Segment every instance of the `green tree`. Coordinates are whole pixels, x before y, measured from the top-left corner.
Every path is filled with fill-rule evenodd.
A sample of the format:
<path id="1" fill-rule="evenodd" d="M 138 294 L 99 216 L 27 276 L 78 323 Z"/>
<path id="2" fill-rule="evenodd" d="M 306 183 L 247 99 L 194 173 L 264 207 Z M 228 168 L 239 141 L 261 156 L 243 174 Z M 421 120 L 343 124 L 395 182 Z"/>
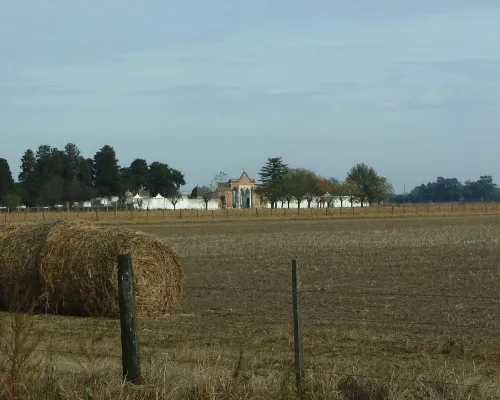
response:
<path id="1" fill-rule="evenodd" d="M 63 153 L 64 161 L 63 181 L 64 189 L 63 201 L 71 203 L 75 201 L 86 200 L 91 197 L 96 196 L 92 186 L 92 159 L 85 159 L 76 145 L 72 143 L 69 143 L 65 145 Z"/>
<path id="2" fill-rule="evenodd" d="M 53 201 L 61 202 L 64 197 L 64 184 L 65 162 L 65 157 L 64 152 L 52 147 L 48 145 L 40 145 L 35 155 L 36 163 L 36 181 L 37 203 L 43 205 L 53 205 Z"/>
<path id="3" fill-rule="evenodd" d="M 359 187 L 352 181 L 346 180 L 344 187 L 348 202 L 349 202 L 352 208 L 355 203 L 360 202 Z"/>
<path id="4" fill-rule="evenodd" d="M 27 149 L 21 159 L 21 169 L 18 178 L 20 188 L 20 192 L 22 200 L 24 204 L 31 207 L 36 205 L 38 195 L 37 174 L 37 165 L 36 158 L 34 153 L 31 149 Z"/>
<path id="5" fill-rule="evenodd" d="M 489 194 L 488 201 L 496 202 L 500 202 L 500 189 L 498 188 L 496 188 Z"/>
<path id="6" fill-rule="evenodd" d="M 38 198 L 39 204 L 46 206 L 52 206 L 56 204 L 60 204 L 63 202 L 64 186 L 64 180 L 59 176 L 55 175 L 50 178 L 41 188 L 39 192 Z"/>
<path id="7" fill-rule="evenodd" d="M 287 195 L 288 207 L 289 205 L 290 197 L 294 198 L 298 201 L 298 206 L 300 209 L 300 204 L 304 199 L 308 199 L 308 207 L 310 207 L 310 202 L 312 201 L 312 197 L 307 195 L 310 195 L 314 196 L 317 188 L 317 175 L 313 171 L 302 168 L 296 168 L 292 169 L 289 169 L 285 178 L 285 184 Z"/>
<path id="8" fill-rule="evenodd" d="M 93 159 L 91 158 L 81 158 L 79 162 L 78 179 L 79 182 L 84 186 L 89 188 L 93 186 L 92 175 Z"/>
<path id="9" fill-rule="evenodd" d="M 10 168 L 8 161 L 4 158 L 0 158 L 0 204 L 6 203 L 5 198 L 6 196 L 11 193 L 15 191 L 15 185 Z"/>
<path id="10" fill-rule="evenodd" d="M 437 177 L 436 182 L 429 182 L 426 184 L 422 184 L 414 188 L 410 193 L 406 200 L 413 202 L 452 202 L 459 201 L 467 195 L 464 191 L 464 185 L 456 178 L 451 178 Z"/>
<path id="11" fill-rule="evenodd" d="M 287 164 L 283 163 L 282 157 L 275 157 L 273 158 L 268 158 L 266 164 L 261 168 L 260 172 L 261 188 L 260 193 L 265 195 L 265 197 L 271 202 L 271 208 L 277 208 L 277 202 L 285 197 L 285 184 L 284 180 L 289 169 Z"/>
<path id="12" fill-rule="evenodd" d="M 98 195 L 103 196 L 119 195 L 122 191 L 118 160 L 114 148 L 108 145 L 104 145 L 94 156 L 92 166 L 92 180 Z"/>
<path id="13" fill-rule="evenodd" d="M 78 180 L 75 186 L 76 193 L 72 196 L 76 200 L 89 200 L 97 195 L 97 191 L 94 186 L 92 180 L 92 173 L 93 159 L 89 158 L 85 159 L 86 158 L 81 157 L 79 161 L 78 176 Z"/>
<path id="14" fill-rule="evenodd" d="M 171 168 L 166 164 L 158 162 L 152 162 L 149 167 L 149 188 L 152 193 L 159 193 L 165 197 L 169 197 L 174 194 L 176 194 L 185 183 L 184 176 L 180 171 Z"/>
<path id="15" fill-rule="evenodd" d="M 80 162 L 82 157 L 79 148 L 75 144 L 71 143 L 67 143 L 64 148 L 63 155 L 63 162 L 64 164 L 63 177 L 66 186 L 74 182 L 78 181 L 78 177 Z"/>
<path id="16" fill-rule="evenodd" d="M 137 158 L 131 163 L 129 167 L 124 169 L 125 171 L 125 175 L 124 184 L 127 189 L 138 190 L 142 188 L 149 188 L 150 176 L 149 166 L 146 160 Z"/>
<path id="17" fill-rule="evenodd" d="M 387 202 L 394 197 L 394 189 L 392 184 L 384 177 L 378 177 L 375 188 L 373 201 L 378 203 Z"/>
<path id="18" fill-rule="evenodd" d="M 497 188 L 497 186 L 490 175 L 479 176 L 481 177 L 476 181 L 471 181 L 469 180 L 465 182 L 463 189 L 464 201 L 487 201 L 490 197 L 491 193 Z"/>
<path id="19" fill-rule="evenodd" d="M 214 192 L 210 186 L 202 186 L 198 191 L 198 195 L 200 195 L 204 201 L 205 203 L 205 207 L 208 211 L 208 202 L 216 198 L 217 194 Z"/>
<path id="20" fill-rule="evenodd" d="M 16 191 L 12 191 L 8 193 L 6 193 L 3 197 L 2 202 L 0 202 L 0 204 L 2 204 L 10 209 L 14 209 L 19 206 L 21 205 L 21 198 L 18 193 L 14 192 Z"/>
<path id="21" fill-rule="evenodd" d="M 371 204 L 377 201 L 379 201 L 381 196 L 384 197 L 382 191 L 388 189 L 387 179 L 379 176 L 375 170 L 364 163 L 360 163 L 352 167 L 347 176 L 346 181 L 350 189 L 350 195 L 356 197 L 359 201 L 362 207 L 367 203 Z"/>
<path id="22" fill-rule="evenodd" d="M 340 200 L 341 207 L 344 207 L 344 202 L 347 196 L 348 198 L 349 196 L 349 184 L 344 181 L 338 181 L 338 182 L 333 191 L 332 195 Z"/>

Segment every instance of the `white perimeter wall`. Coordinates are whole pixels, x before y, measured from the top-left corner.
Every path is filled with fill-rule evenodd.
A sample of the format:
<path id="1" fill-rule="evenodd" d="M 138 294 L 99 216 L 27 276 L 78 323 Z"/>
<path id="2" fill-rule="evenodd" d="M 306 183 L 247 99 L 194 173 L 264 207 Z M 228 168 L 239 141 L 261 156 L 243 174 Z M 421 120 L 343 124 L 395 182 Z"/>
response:
<path id="1" fill-rule="evenodd" d="M 153 198 L 149 199 L 143 199 L 141 204 L 134 204 L 134 208 L 137 209 L 148 210 L 146 209 L 153 210 L 164 209 L 173 210 L 174 206 L 171 201 L 167 198 Z M 196 199 L 180 198 L 176 204 L 175 209 L 195 209 L 202 210 L 206 209 L 206 205 L 204 199 Z M 218 209 L 218 199 L 208 201 L 208 210 L 214 210 Z"/>
<path id="2" fill-rule="evenodd" d="M 346 196 L 341 204 L 340 198 L 336 198 L 330 202 L 329 207 L 351 207 L 351 204 Z M 299 204 L 296 200 L 290 201 L 290 208 L 298 208 Z M 308 202 L 304 199 L 300 204 L 300 208 L 308 208 Z M 316 198 L 311 203 L 311 208 L 317 208 Z M 354 207 L 359 207 L 362 205 L 355 201 L 352 205 Z M 281 208 L 282 204 L 281 201 L 278 201 L 277 208 Z M 286 201 L 283 205 L 283 208 L 288 208 L 288 204 Z M 320 207 L 325 207 L 327 203 L 323 203 L 323 205 L 320 204 Z M 270 208 L 272 204 L 268 203 L 268 207 Z M 368 204 L 364 205 L 368 207 Z"/>
<path id="3" fill-rule="evenodd" d="M 142 202 L 134 203 L 134 208 L 144 210 L 160 210 L 162 209 L 171 210 L 175 209 L 172 203 L 168 198 L 152 198 L 148 199 L 143 199 Z M 176 210 L 184 209 L 203 210 L 207 208 L 203 199 L 190 199 L 186 197 L 182 197 L 176 204 L 175 208 Z M 214 199 L 208 202 L 208 210 L 218 210 L 218 200 Z M 341 207 L 341 203 L 339 198 L 335 198 L 330 204 L 329 207 Z M 346 196 L 343 201 L 342 207 L 352 207 Z M 290 208 L 298 208 L 298 201 L 290 201 Z M 308 204 L 306 200 L 303 200 L 300 204 L 300 208 L 307 208 Z M 315 198 L 311 203 L 311 208 L 318 208 Z M 360 203 L 356 202 L 352 204 L 353 207 L 359 207 Z M 288 208 L 288 203 L 284 202 L 283 208 Z M 278 208 L 281 208 L 281 202 L 278 202 Z M 270 203 L 268 203 L 268 207 L 270 208 Z M 326 206 L 324 203 L 322 207 Z"/>

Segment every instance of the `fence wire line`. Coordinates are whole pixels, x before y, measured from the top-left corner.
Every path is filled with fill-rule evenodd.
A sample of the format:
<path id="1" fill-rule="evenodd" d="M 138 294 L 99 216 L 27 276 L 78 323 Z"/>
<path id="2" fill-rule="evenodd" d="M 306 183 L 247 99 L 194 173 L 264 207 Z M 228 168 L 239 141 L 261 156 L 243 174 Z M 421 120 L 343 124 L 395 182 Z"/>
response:
<path id="1" fill-rule="evenodd" d="M 441 385 L 467 388 L 472 387 L 477 387 L 494 390 L 500 389 L 500 385 L 488 385 L 480 383 L 464 383 L 445 381 L 439 381 L 419 378 L 411 379 L 398 377 L 393 375 L 389 377 L 385 376 L 380 376 L 352 373 L 331 373 L 331 375 L 339 377 L 353 377 L 357 379 L 368 379 L 376 381 L 392 381 L 403 382 L 413 384 L 422 383 L 430 385 Z M 122 355 L 102 353 L 97 354 L 86 352 L 64 351 L 55 351 L 51 349 L 35 349 L 34 351 L 46 354 L 48 353 L 90 357 L 97 359 L 101 358 L 110 358 L 120 360 Z M 223 362 L 219 360 L 205 360 L 199 361 L 172 359 L 169 359 L 164 362 L 186 364 L 200 366 L 208 365 L 215 366 L 222 366 L 226 367 L 237 368 L 238 361 L 232 362 Z M 238 367 L 240 370 L 247 371 L 261 370 L 279 372 L 283 372 L 283 366 L 289 364 L 291 374 L 293 371 L 290 360 L 283 359 L 279 361 L 283 363 L 282 367 L 276 366 L 260 366 L 252 365 L 248 368 L 242 367 Z M 311 374 L 319 373 L 319 368 L 305 368 L 304 372 Z"/>
<path id="2" fill-rule="evenodd" d="M 49 219 L 56 215 L 76 215 L 76 219 L 99 220 L 99 215 L 109 215 L 103 220 L 150 219 L 174 220 L 179 219 L 209 219 L 246 218 L 250 217 L 258 219 L 260 217 L 269 218 L 278 217 L 311 217 L 323 219 L 330 217 L 336 217 L 389 215 L 400 216 L 404 215 L 435 214 L 493 214 L 497 213 L 499 209 L 498 203 L 484 204 L 470 203 L 468 207 L 464 204 L 412 205 L 380 205 L 368 207 L 353 206 L 342 207 L 280 208 L 275 209 L 263 208 L 239 209 L 215 209 L 211 210 L 201 209 L 178 209 L 132 210 L 111 208 L 93 208 L 89 210 L 70 209 L 54 210 L 38 210 L 34 208 L 29 211 L 10 211 L 0 210 L 4 215 L 3 222 L 33 219 L 39 219 L 40 217 L 27 217 L 31 215 L 42 215 L 43 220 L 47 214 Z M 117 218 L 118 214 L 131 216 L 126 218 Z M 111 213 L 115 218 L 108 218 Z"/>
<path id="3" fill-rule="evenodd" d="M 441 323 L 430 321 L 402 321 L 400 318 L 396 319 L 389 316 L 389 320 L 374 319 L 359 317 L 361 318 L 340 318 L 335 315 L 330 322 L 324 318 L 308 318 L 306 315 L 303 319 L 303 329 L 307 331 L 308 327 L 335 328 L 349 327 L 352 328 L 366 328 L 370 326 L 381 326 L 397 328 L 425 327 L 443 330 L 461 329 L 473 332 L 481 332 L 481 338 L 499 339 L 497 335 L 489 335 L 484 331 L 497 330 L 499 326 L 491 326 L 476 324 L 446 323 Z M 262 326 L 283 326 L 292 324 L 292 317 L 280 320 L 270 317 L 257 317 L 253 314 L 235 313 L 229 312 L 227 313 L 222 312 L 218 313 L 207 313 L 217 317 L 228 317 L 239 318 L 246 324 L 259 324 Z M 156 326 L 140 327 L 141 334 L 146 336 L 153 335 L 157 332 L 165 332 L 158 321 L 155 321 Z M 117 321 L 115 326 L 111 326 L 107 328 L 99 327 L 92 327 L 92 332 L 105 334 L 110 333 L 114 335 L 120 329 Z M 81 328 L 63 328 L 59 327 L 53 329 L 44 327 L 43 332 L 49 333 L 55 335 L 67 330 L 78 330 Z M 223 341 L 232 339 L 227 336 L 210 336 L 210 340 L 219 340 Z M 188 341 L 196 341 L 203 340 L 204 335 L 192 338 L 184 337 L 183 340 Z M 137 321 L 142 325 L 140 316 Z"/>

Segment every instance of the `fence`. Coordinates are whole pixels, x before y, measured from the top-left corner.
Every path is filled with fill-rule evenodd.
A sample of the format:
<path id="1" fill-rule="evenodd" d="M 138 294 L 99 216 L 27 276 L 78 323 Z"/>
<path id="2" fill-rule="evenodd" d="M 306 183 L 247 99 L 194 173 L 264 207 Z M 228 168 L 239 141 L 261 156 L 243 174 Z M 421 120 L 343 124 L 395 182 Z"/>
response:
<path id="1" fill-rule="evenodd" d="M 184 285 L 184 291 L 189 292 L 192 303 L 187 308 L 196 309 L 199 315 L 179 314 L 157 319 L 139 318 L 142 359 L 145 365 L 161 364 L 169 368 L 184 365 L 224 368 L 236 375 L 248 372 L 259 375 L 273 373 L 294 373 L 299 396 L 306 389 L 310 378 L 316 378 L 328 370 L 339 380 L 346 377 L 407 386 L 427 385 L 445 392 L 451 388 L 500 390 L 500 386 L 487 376 L 498 367 L 500 337 L 498 333 L 500 319 L 496 316 L 500 306 L 500 296 L 485 294 L 461 294 L 430 290 L 412 293 L 388 288 L 382 289 L 369 286 L 328 286 L 313 287 L 305 278 L 300 286 L 297 264 L 292 262 L 287 281 L 275 286 L 250 282 L 233 285 Z M 70 360 L 75 364 L 98 360 L 107 362 L 107 368 L 118 370 L 126 353 L 120 353 L 120 321 L 105 319 L 75 321 L 61 321 L 54 317 L 43 317 L 45 343 L 35 350 L 45 357 L 57 358 L 64 365 Z M 481 374 L 450 373 L 465 359 L 485 369 Z M 89 341 L 88 348 L 78 348 L 75 338 L 81 342 Z M 205 306 L 201 309 L 195 304 L 201 297 Z M 497 272 L 496 267 L 487 270 Z"/>
<path id="2" fill-rule="evenodd" d="M 369 207 L 306 208 L 302 209 L 292 209 L 282 208 L 272 209 L 264 208 L 242 209 L 207 210 L 165 210 L 139 211 L 133 210 L 129 211 L 111 210 L 67 211 L 37 211 L 33 208 L 29 211 L 13 211 L 0 213 L 0 223 L 21 222 L 29 222 L 52 219 L 74 219 L 109 222 L 180 221 L 195 221 L 250 219 L 277 219 L 281 218 L 294 219 L 329 218 L 348 218 L 352 217 L 361 218 L 394 217 L 436 215 L 455 214 L 493 214 L 500 213 L 499 203 L 444 203 L 442 204 L 426 204 L 384 205 Z"/>

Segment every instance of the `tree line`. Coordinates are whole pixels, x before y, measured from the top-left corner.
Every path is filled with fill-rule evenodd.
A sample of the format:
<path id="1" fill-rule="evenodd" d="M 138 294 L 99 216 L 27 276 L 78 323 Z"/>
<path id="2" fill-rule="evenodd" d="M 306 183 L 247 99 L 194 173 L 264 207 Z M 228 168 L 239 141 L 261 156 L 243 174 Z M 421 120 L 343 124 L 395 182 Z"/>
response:
<path id="1" fill-rule="evenodd" d="M 137 158 L 127 167 L 120 167 L 115 151 L 112 146 L 106 145 L 99 149 L 92 158 L 85 158 L 75 144 L 69 143 L 60 149 L 46 145 L 40 145 L 36 151 L 29 149 L 25 151 L 21 159 L 21 166 L 17 182 L 13 178 L 10 167 L 6 159 L 0 157 L 0 205 L 14 208 L 21 204 L 28 206 L 63 204 L 79 201 L 89 200 L 97 196 L 121 196 L 125 191 L 145 188 L 157 193 L 167 196 L 177 193 L 185 183 L 183 172 L 157 161 L 150 163 L 143 159 Z"/>
<path id="2" fill-rule="evenodd" d="M 494 182 L 492 176 L 488 175 L 483 175 L 477 181 L 468 180 L 463 183 L 455 178 L 450 178 L 438 177 L 435 182 L 430 182 L 417 186 L 408 193 L 400 194 L 394 197 L 393 201 L 397 203 L 424 203 L 433 202 L 437 203 L 444 202 L 469 202 L 500 201 L 500 190 Z"/>
<path id="3" fill-rule="evenodd" d="M 438 177 L 436 182 L 431 182 L 417 186 L 410 193 L 395 194 L 393 187 L 386 177 L 381 176 L 374 168 L 362 163 L 355 164 L 343 179 L 332 177 L 323 177 L 311 170 L 304 168 L 291 168 L 283 161 L 282 157 L 272 157 L 267 160 L 260 170 L 260 186 L 256 189 L 261 201 L 268 201 L 272 208 L 289 207 L 292 201 L 296 201 L 300 205 L 303 201 L 307 201 L 307 207 L 311 207 L 312 200 L 323 197 L 324 204 L 338 197 L 343 207 L 358 203 L 362 206 L 378 203 L 398 203 L 465 202 L 500 201 L 500 190 L 489 175 L 482 176 L 476 181 L 467 180 L 464 184 L 454 178 L 446 178 Z M 220 171 L 209 186 L 204 186 L 200 189 L 201 195 L 207 204 L 209 200 L 216 198 L 218 194 L 218 183 L 227 181 L 227 174 Z M 224 206 L 226 199 L 222 195 L 220 199 Z"/>
<path id="4" fill-rule="evenodd" d="M 339 199 L 342 205 L 345 199 L 351 204 L 360 202 L 361 206 L 389 201 L 394 195 L 394 188 L 387 178 L 379 175 L 374 168 L 362 163 L 356 164 L 348 172 L 344 180 L 333 177 L 323 177 L 308 169 L 302 168 L 291 168 L 283 161 L 282 157 L 273 157 L 268 159 L 260 171 L 261 184 L 257 191 L 262 200 L 268 200 L 272 208 L 289 206 L 292 201 L 296 201 L 300 205 L 303 201 L 307 201 L 307 207 L 311 207 L 312 200 L 322 196 L 327 204 L 335 198 Z"/>
<path id="5" fill-rule="evenodd" d="M 127 167 L 121 167 L 113 146 L 106 145 L 99 149 L 92 158 L 85 158 L 75 144 L 69 143 L 61 149 L 41 144 L 36 151 L 29 149 L 25 151 L 21 159 L 21 169 L 16 183 L 6 159 L 0 157 L 0 205 L 14 208 L 21 204 L 28 206 L 63 204 L 92 199 L 97 196 L 122 196 L 127 190 L 136 191 L 142 188 L 152 193 L 175 199 L 180 196 L 180 188 L 185 185 L 184 173 L 159 161 L 148 163 L 145 159 L 137 158 Z M 372 167 L 362 163 L 354 165 L 343 179 L 321 176 L 308 168 L 292 168 L 279 157 L 270 157 L 259 171 L 260 180 L 256 192 L 262 201 L 268 201 L 273 208 L 290 206 L 291 201 L 306 202 L 309 208 L 314 199 L 325 195 L 351 204 L 359 202 L 362 206 L 385 202 L 403 203 L 500 201 L 500 190 L 489 175 L 481 176 L 478 180 L 461 183 L 458 179 L 438 177 L 435 182 L 419 185 L 407 193 L 395 194 L 392 184 Z M 192 196 L 202 197 L 206 203 L 219 197 L 219 185 L 228 182 L 227 173 L 219 172 L 209 184 L 193 191 Z M 220 200 L 224 206 L 226 199 L 221 195 Z"/>

